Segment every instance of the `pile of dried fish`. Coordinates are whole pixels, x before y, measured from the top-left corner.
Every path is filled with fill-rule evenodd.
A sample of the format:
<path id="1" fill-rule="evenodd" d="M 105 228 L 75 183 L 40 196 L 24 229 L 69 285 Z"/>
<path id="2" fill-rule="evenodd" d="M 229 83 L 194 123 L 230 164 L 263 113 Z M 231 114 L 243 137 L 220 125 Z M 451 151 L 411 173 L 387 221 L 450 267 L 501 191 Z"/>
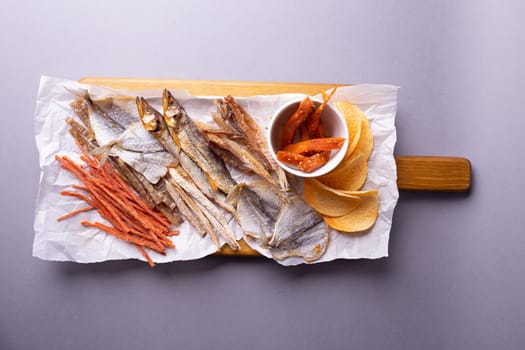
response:
<path id="1" fill-rule="evenodd" d="M 270 158 L 264 134 L 255 121 L 230 95 L 216 101 L 217 113 L 212 114 L 216 125 L 197 123 L 189 116 L 179 101 L 168 91 L 164 89 L 161 105 L 159 99 L 120 97 L 94 98 L 86 91 L 73 91 L 76 98 L 71 105 L 81 122 L 68 118 L 71 134 L 82 147 L 100 156 L 102 164 L 107 161 L 122 178 L 150 207 L 159 210 L 176 226 L 186 219 L 202 236 L 209 235 L 219 249 L 222 241 L 234 250 L 239 249 L 228 214 L 235 219 L 243 230 L 247 239 L 269 250 L 274 258 L 279 260 L 294 256 L 302 257 L 307 261 L 315 261 L 323 255 L 328 245 L 329 230 L 321 216 L 291 189 L 284 171 Z M 229 168 L 234 168 L 245 173 L 255 174 L 261 179 L 250 184 L 238 183 L 232 178 Z"/>

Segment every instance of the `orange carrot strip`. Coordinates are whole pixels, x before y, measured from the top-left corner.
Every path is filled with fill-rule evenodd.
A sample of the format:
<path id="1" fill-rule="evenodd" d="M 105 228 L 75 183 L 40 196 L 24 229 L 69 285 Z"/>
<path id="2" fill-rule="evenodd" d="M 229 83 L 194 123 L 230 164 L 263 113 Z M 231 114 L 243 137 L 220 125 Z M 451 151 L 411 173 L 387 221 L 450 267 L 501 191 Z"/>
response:
<path id="1" fill-rule="evenodd" d="M 172 230 L 174 231 L 169 231 L 165 234 L 168 236 L 172 236 L 179 235 L 180 231 L 178 230 Z"/>
<path id="2" fill-rule="evenodd" d="M 311 134 L 315 137 L 321 137 L 318 128 L 321 114 L 324 109 L 328 103 L 329 101 L 336 91 L 336 87 L 335 86 L 327 97 L 323 92 L 323 101 L 311 116 L 308 120 L 308 128 Z"/>
<path id="3" fill-rule="evenodd" d="M 142 246 L 135 244 L 135 245 L 141 254 L 143 255 L 150 266 L 151 267 L 153 268 L 155 265 L 154 261 L 151 258 L 147 252 L 142 247 Z"/>
<path id="4" fill-rule="evenodd" d="M 115 183 L 118 184 L 119 189 L 127 195 L 132 201 L 134 206 L 138 208 L 142 208 L 147 215 L 147 218 L 153 218 L 157 221 L 168 230 L 171 225 L 170 221 L 161 213 L 152 209 L 139 197 L 134 193 L 131 189 L 118 175 L 111 167 L 107 162 L 102 168 L 104 172 L 111 176 Z"/>
<path id="5" fill-rule="evenodd" d="M 165 244 L 163 246 L 166 248 L 174 248 L 175 246 L 173 242 L 167 237 L 170 237 L 166 234 L 162 237 L 161 241 Z"/>
<path id="6" fill-rule="evenodd" d="M 143 239 L 149 240 L 151 243 L 156 245 L 159 249 L 163 249 L 165 246 L 156 239 L 157 238 L 142 232 L 143 231 L 139 224 L 139 230 L 133 230 L 130 226 L 130 222 L 126 219 L 129 219 L 126 214 L 120 207 L 112 205 L 107 199 L 103 192 L 101 194 L 98 189 L 93 189 L 95 198 L 98 199 L 98 205 L 99 211 L 104 218 L 109 221 L 119 230 L 124 233 L 132 233 L 139 237 Z"/>
<path id="7" fill-rule="evenodd" d="M 155 244 L 159 249 L 164 249 L 166 246 L 159 241 L 155 235 L 151 235 L 135 229 L 130 228 L 128 231 L 129 234 L 135 235 L 146 240 L 148 240 Z"/>
<path id="8" fill-rule="evenodd" d="M 72 211 L 61 216 L 56 219 L 57 221 L 61 221 L 65 219 L 73 216 L 82 212 L 88 211 L 94 209 L 94 207 L 90 205 L 89 206 L 80 208 Z"/>
<path id="9" fill-rule="evenodd" d="M 110 166 L 106 163 L 103 168 L 118 184 L 120 189 L 132 200 L 133 204 L 142 209 L 148 214 L 147 216 L 148 220 L 151 217 L 156 219 L 161 224 L 168 229 L 171 224 L 167 218 L 161 213 L 157 211 L 152 210 L 144 201 L 133 192 L 130 188 L 116 173 Z"/>
<path id="10" fill-rule="evenodd" d="M 297 129 L 310 114 L 313 108 L 313 104 L 310 98 L 306 97 L 299 105 L 297 109 L 290 117 L 284 126 L 282 131 L 281 138 L 281 149 L 287 146 L 292 143 Z"/>
<path id="11" fill-rule="evenodd" d="M 106 201 L 110 203 L 117 209 L 122 210 L 126 209 L 125 213 L 129 210 L 133 215 L 138 213 L 132 209 L 132 205 L 128 205 L 127 200 L 126 202 L 126 197 L 122 195 L 120 191 L 114 187 L 102 181 L 94 181 L 93 184 L 94 185 L 92 190 L 96 192 L 99 195 Z"/>
<path id="12" fill-rule="evenodd" d="M 74 162 L 66 156 L 55 156 L 56 160 L 60 162 L 61 167 L 69 171 L 81 181 L 84 185 L 73 185 L 74 188 L 88 192 L 89 196 L 80 193 L 69 191 L 62 191 L 61 195 L 70 196 L 82 199 L 90 205 L 90 209 L 96 208 L 100 215 L 111 223 L 113 227 L 108 226 L 98 222 L 93 223 L 84 221 L 82 225 L 97 228 L 119 238 L 135 244 L 151 266 L 155 264 L 143 248 L 148 248 L 165 255 L 165 248 L 171 248 L 175 246 L 168 237 L 178 233 L 178 231 L 170 231 L 170 222 L 161 212 L 152 209 L 123 181 L 108 163 L 100 166 L 98 158 L 89 155 L 82 149 L 81 159 L 89 166 L 89 170 Z M 58 219 L 62 220 L 77 213 L 89 209 L 83 208 L 76 211 L 69 213 Z"/>
<path id="13" fill-rule="evenodd" d="M 78 185 L 76 184 L 72 184 L 71 187 L 76 189 L 85 191 L 89 191 L 89 189 L 85 186 Z"/>
<path id="14" fill-rule="evenodd" d="M 88 203 L 90 203 L 90 199 L 86 196 L 82 194 L 76 192 L 68 191 L 64 191 L 66 190 L 60 192 L 60 194 L 64 196 L 69 196 L 78 198 L 83 200 L 87 202 Z"/>
<path id="15" fill-rule="evenodd" d="M 139 238 L 133 236 L 129 234 L 124 233 L 114 228 L 99 222 L 92 222 L 84 221 L 80 223 L 84 226 L 97 228 L 106 232 L 116 237 L 127 241 L 133 243 L 149 248 L 161 254 L 165 255 L 165 252 L 149 241 Z"/>
<path id="16" fill-rule="evenodd" d="M 153 218 L 159 223 L 167 230 L 169 230 L 172 224 L 171 223 L 163 213 L 156 209 L 155 209 L 150 212 L 151 217 Z"/>
<path id="17" fill-rule="evenodd" d="M 171 222 L 167 220 L 166 216 L 159 211 L 155 209 L 156 210 L 150 210 L 149 212 L 145 212 L 154 222 L 162 227 L 164 231 L 169 231 L 169 230 L 171 226 Z"/>
<path id="18" fill-rule="evenodd" d="M 98 168 L 98 164 L 97 160 L 93 156 L 89 156 L 85 153 L 83 153 L 80 157 L 80 159 L 86 163 L 88 165 L 93 168 Z"/>
<path id="19" fill-rule="evenodd" d="M 345 138 L 339 138 L 334 137 L 330 138 L 319 138 L 302 141 L 289 145 L 283 149 L 283 151 L 301 154 L 303 155 L 308 153 L 312 153 L 322 151 L 326 151 L 333 150 L 341 148 L 344 142 L 345 142 Z"/>
<path id="20" fill-rule="evenodd" d="M 66 157 L 62 157 L 61 159 L 57 158 L 57 160 L 61 162 L 61 167 L 69 171 L 74 175 L 80 180 L 84 182 L 87 175 L 87 174 L 84 169 L 83 169 L 72 162 Z"/>
<path id="21" fill-rule="evenodd" d="M 99 206 L 104 206 L 106 210 L 109 214 L 111 217 L 110 222 L 111 222 L 115 225 L 121 228 L 125 228 L 127 226 L 126 224 L 118 214 L 115 207 L 110 204 L 106 201 L 104 200 L 103 196 L 97 189 L 93 188 L 92 190 L 92 194 L 94 198 L 98 201 Z"/>
<path id="22" fill-rule="evenodd" d="M 165 247 L 160 243 L 158 238 L 162 238 L 162 232 L 158 232 L 155 226 L 150 224 L 147 220 L 138 220 L 137 217 L 142 217 L 142 215 L 135 210 L 132 206 L 128 206 L 126 202 L 119 196 L 120 192 L 111 192 L 103 189 L 110 189 L 113 187 L 107 186 L 103 183 L 95 182 L 96 186 L 92 190 L 94 196 L 98 197 L 99 201 L 104 202 L 109 204 L 108 208 L 115 221 L 119 222 L 121 227 L 127 226 L 122 223 L 127 222 L 128 228 L 123 230 L 131 233 L 130 229 L 134 227 L 136 232 L 147 232 L 150 239 L 160 247 Z M 164 240 L 164 243 L 168 243 L 169 246 L 171 243 Z M 148 217 L 144 216 L 143 219 Z"/>

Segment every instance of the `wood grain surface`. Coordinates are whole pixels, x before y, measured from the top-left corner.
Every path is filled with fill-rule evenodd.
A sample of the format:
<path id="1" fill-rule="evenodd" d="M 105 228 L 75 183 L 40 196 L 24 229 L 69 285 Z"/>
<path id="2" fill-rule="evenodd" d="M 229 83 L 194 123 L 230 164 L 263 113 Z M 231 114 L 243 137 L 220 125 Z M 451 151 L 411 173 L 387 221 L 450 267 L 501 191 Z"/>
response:
<path id="1" fill-rule="evenodd" d="M 107 86 L 115 88 L 132 90 L 155 89 L 167 88 L 188 90 L 192 95 L 201 95 L 224 96 L 230 94 L 234 96 L 247 96 L 271 94 L 292 93 L 316 94 L 335 86 L 341 86 L 345 84 L 296 83 L 272 82 L 225 81 L 162 79 L 116 78 L 93 77 L 80 78 L 81 83 Z M 401 190 L 438 191 L 468 191 L 471 184 L 471 165 L 468 159 L 456 157 L 420 156 L 396 156 L 397 172 L 397 186 Z M 253 250 L 242 240 L 241 249 L 235 252 L 227 247 L 222 248 L 218 255 L 235 255 L 256 256 L 260 254 Z"/>

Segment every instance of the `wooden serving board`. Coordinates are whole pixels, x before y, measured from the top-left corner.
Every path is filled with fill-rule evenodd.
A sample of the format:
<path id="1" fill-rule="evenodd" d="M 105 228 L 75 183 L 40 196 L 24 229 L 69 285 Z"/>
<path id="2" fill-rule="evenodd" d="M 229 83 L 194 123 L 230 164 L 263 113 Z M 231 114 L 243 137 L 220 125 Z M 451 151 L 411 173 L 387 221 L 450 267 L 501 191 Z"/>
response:
<path id="1" fill-rule="evenodd" d="M 291 83 L 229 81 L 154 79 L 111 78 L 87 77 L 79 80 L 82 83 L 96 85 L 100 85 L 129 90 L 160 89 L 167 88 L 188 90 L 192 95 L 202 95 L 225 96 L 229 94 L 236 96 L 246 96 L 291 93 L 301 93 L 314 95 L 335 86 L 342 86 L 343 84 Z M 471 165 L 468 159 L 458 157 L 414 156 L 396 156 L 397 172 L 397 185 L 400 190 L 447 191 L 468 191 L 471 184 Z M 241 239 L 241 249 L 234 253 L 227 245 L 217 254 L 224 255 L 260 255 L 252 249 Z"/>

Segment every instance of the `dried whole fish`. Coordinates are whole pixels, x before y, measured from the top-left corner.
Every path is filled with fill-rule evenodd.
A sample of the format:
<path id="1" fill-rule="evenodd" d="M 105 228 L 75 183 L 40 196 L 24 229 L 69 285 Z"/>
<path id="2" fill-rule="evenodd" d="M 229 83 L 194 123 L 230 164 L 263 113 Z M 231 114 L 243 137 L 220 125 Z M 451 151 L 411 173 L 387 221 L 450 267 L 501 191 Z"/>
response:
<path id="1" fill-rule="evenodd" d="M 168 128 L 163 116 L 144 99 L 137 97 L 136 101 L 139 115 L 145 130 L 149 132 L 161 143 L 165 150 L 175 157 L 182 167 L 191 178 L 196 185 L 203 193 L 207 197 L 215 202 L 220 206 L 231 213 L 236 217 L 236 211 L 225 199 L 225 195 L 217 191 L 212 185 L 213 181 L 210 181 L 210 178 L 196 162 L 188 156 L 185 150 L 180 148 L 178 141 L 177 135 L 173 135 Z"/>
<path id="2" fill-rule="evenodd" d="M 168 90 L 164 90 L 162 101 L 164 112 L 164 118 L 169 130 L 179 146 L 204 172 L 212 188 L 216 188 L 227 194 L 236 184 L 222 160 L 211 151 L 205 138 L 193 121 L 187 114 L 183 107 L 173 96 Z"/>
<path id="3" fill-rule="evenodd" d="M 263 167 L 267 172 L 271 172 L 274 176 L 281 189 L 285 192 L 289 190 L 289 185 L 284 171 L 273 159 L 270 154 L 266 140 L 262 131 L 253 117 L 242 108 L 235 100 L 232 96 L 228 96 L 223 99 L 216 100 L 216 104 L 222 121 L 216 123 L 224 128 L 227 124 L 227 129 L 232 130 L 243 137 L 243 142 L 250 152 L 257 160 L 259 164 L 257 167 Z M 215 114 L 214 118 L 217 122 L 218 118 Z M 257 173 L 252 167 L 251 169 Z"/>

